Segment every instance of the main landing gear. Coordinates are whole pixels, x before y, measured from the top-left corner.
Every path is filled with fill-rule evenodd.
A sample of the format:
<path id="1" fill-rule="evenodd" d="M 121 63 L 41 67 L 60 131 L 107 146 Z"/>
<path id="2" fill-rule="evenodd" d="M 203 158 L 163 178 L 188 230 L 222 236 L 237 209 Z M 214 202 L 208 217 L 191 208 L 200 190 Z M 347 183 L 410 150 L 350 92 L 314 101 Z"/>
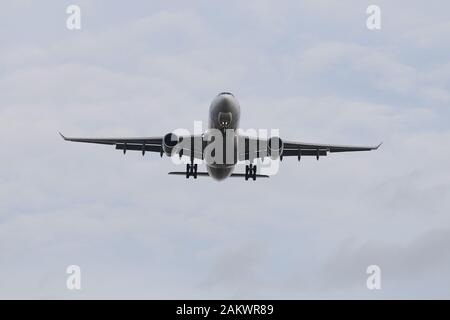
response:
<path id="1" fill-rule="evenodd" d="M 245 174 L 245 178 L 246 182 L 249 178 L 253 178 L 251 179 L 256 180 L 256 178 L 257 166 L 252 164 L 248 165 L 246 165 Z"/>
<path id="2" fill-rule="evenodd" d="M 190 176 L 192 176 L 195 178 L 193 179 L 197 179 L 197 171 L 198 165 L 196 164 L 187 164 L 186 167 L 186 176 L 187 180 Z"/>

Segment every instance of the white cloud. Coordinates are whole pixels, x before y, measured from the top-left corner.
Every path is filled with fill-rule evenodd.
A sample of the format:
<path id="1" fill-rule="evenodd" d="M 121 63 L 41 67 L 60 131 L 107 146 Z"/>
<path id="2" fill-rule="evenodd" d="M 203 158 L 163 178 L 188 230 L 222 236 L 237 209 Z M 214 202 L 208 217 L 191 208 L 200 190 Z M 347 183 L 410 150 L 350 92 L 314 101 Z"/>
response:
<path id="1" fill-rule="evenodd" d="M 365 29 L 365 9 L 353 2 L 344 5 L 331 2 L 278 3 L 267 1 L 231 5 L 223 18 L 223 6 L 203 3 L 187 9 L 183 3 L 153 3 L 151 9 L 143 2 L 122 10 L 113 4 L 104 12 L 103 2 L 85 8 L 83 30 L 78 34 L 48 27 L 63 18 L 51 2 L 41 4 L 47 23 L 25 34 L 19 22 L 9 21 L 9 32 L 0 50 L 0 140 L 3 150 L 0 166 L 0 272 L 7 276 L 0 279 L 0 297 L 87 298 L 166 298 L 427 297 L 447 297 L 444 287 L 450 277 L 447 257 L 438 258 L 449 222 L 448 164 L 450 154 L 445 148 L 450 139 L 448 123 L 448 59 L 440 55 L 440 43 L 408 44 L 408 17 L 421 17 L 421 7 L 408 6 L 407 17 L 401 6 L 384 4 L 383 14 L 401 16 L 405 24 L 388 22 L 376 36 Z M 283 137 L 308 141 L 364 144 L 385 141 L 379 152 L 335 155 L 322 159 L 284 160 L 278 175 L 268 180 L 249 183 L 234 179 L 219 184 L 207 179 L 191 181 L 165 175 L 174 165 L 158 155 L 122 154 L 110 147 L 63 143 L 57 131 L 79 135 L 159 135 L 178 127 L 192 128 L 192 120 L 206 120 L 209 100 L 221 90 L 232 90 L 242 103 L 242 127 L 279 128 Z M 364 288 L 366 262 L 386 265 L 384 291 L 374 297 Z M 76 296 L 65 290 L 65 267 L 73 263 L 81 265 L 87 288 Z M 400 274 L 426 250 L 427 255 L 422 267 L 412 268 L 407 277 Z M 427 9 L 435 16 L 437 24 L 445 22 L 440 10 Z M 430 20 L 423 17 L 418 20 L 424 29 Z M 444 281 L 440 283 L 430 274 L 438 272 Z M 18 14 L 17 8 L 7 7 L 7 13 Z M 430 58 L 423 55 L 423 48 L 430 48 Z"/>

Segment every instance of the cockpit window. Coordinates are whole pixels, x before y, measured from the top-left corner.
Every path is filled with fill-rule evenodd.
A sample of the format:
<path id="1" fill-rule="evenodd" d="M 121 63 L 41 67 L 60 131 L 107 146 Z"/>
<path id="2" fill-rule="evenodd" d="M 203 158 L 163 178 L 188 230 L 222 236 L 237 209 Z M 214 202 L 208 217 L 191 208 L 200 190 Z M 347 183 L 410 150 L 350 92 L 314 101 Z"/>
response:
<path id="1" fill-rule="evenodd" d="M 230 126 L 232 119 L 232 113 L 230 112 L 219 112 L 218 118 L 220 127 L 223 128 L 227 128 Z"/>

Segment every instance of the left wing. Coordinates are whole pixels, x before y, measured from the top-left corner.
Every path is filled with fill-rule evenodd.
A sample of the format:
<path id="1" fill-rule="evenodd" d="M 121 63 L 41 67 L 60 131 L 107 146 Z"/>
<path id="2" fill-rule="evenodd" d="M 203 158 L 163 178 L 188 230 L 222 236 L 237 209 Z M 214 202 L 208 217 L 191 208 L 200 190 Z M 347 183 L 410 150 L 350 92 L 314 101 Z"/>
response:
<path id="1" fill-rule="evenodd" d="M 322 144 L 287 141 L 283 141 L 282 144 L 283 150 L 281 154 L 281 158 L 287 156 L 297 156 L 299 160 L 303 156 L 314 156 L 318 158 L 321 156 L 327 156 L 328 153 L 366 151 L 377 150 L 381 145 L 381 144 L 374 146 L 362 146 L 344 145 Z M 239 139 L 241 147 L 239 154 L 239 160 L 245 160 L 261 158 L 269 156 L 268 143 L 269 139 L 261 139 L 252 137 L 240 136 Z"/>
<path id="2" fill-rule="evenodd" d="M 315 156 L 318 158 L 321 156 L 327 156 L 328 152 L 332 153 L 339 152 L 349 152 L 366 151 L 377 150 L 381 146 L 381 142 L 378 146 L 364 146 L 342 145 L 324 144 L 320 144 L 297 142 L 287 141 L 283 143 L 283 149 L 282 156 L 296 156 L 300 159 L 301 155 L 310 156 Z"/>
<path id="3" fill-rule="evenodd" d="M 296 150 L 300 149 L 305 150 L 322 150 L 333 153 L 334 152 L 344 152 L 365 151 L 369 151 L 378 149 L 381 146 L 381 142 L 378 146 L 361 146 L 343 145 L 321 144 L 308 143 L 296 142 L 287 141 L 283 142 L 284 150 Z"/>

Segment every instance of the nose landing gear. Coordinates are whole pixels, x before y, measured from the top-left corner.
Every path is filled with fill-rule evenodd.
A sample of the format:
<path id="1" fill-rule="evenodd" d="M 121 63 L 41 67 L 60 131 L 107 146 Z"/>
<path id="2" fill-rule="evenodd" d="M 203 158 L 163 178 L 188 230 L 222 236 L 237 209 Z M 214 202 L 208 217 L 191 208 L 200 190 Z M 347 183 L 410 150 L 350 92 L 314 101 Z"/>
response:
<path id="1" fill-rule="evenodd" d="M 256 180 L 256 178 L 257 166 L 252 164 L 248 165 L 246 165 L 245 174 L 245 178 L 246 182 L 249 178 L 253 178 L 251 179 Z"/>

